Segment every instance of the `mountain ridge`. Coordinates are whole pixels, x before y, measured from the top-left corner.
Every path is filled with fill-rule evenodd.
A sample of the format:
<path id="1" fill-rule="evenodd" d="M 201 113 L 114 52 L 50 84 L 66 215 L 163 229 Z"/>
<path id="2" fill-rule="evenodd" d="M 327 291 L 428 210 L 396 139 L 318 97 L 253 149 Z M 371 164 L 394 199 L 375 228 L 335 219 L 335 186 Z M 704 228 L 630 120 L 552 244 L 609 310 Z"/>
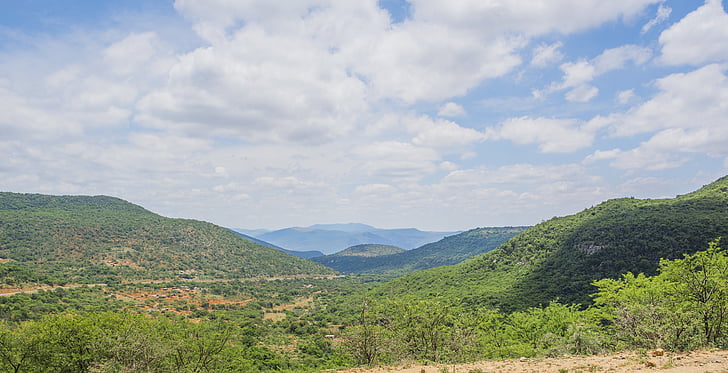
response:
<path id="1" fill-rule="evenodd" d="M 451 265 L 456 264 L 470 257 L 490 251 L 514 236 L 524 231 L 528 227 L 487 227 L 478 228 L 445 237 L 438 241 L 426 244 L 414 249 L 402 252 L 372 257 L 352 256 L 343 256 L 337 253 L 326 256 L 310 258 L 312 260 L 325 265 L 344 273 L 359 273 L 399 275 L 438 266 Z"/>
<path id="2" fill-rule="evenodd" d="M 438 240 L 444 237 L 459 232 L 440 232 L 422 231 L 415 228 L 387 229 L 382 229 L 359 223 L 348 223 L 346 224 L 319 224 L 308 227 L 290 227 L 258 234 L 248 234 L 253 237 L 289 250 L 300 251 L 319 251 L 325 254 L 331 254 L 359 244 L 373 244 L 392 245 L 409 250 Z M 243 229 L 236 229 L 236 231 L 243 233 L 251 231 Z"/>
<path id="3" fill-rule="evenodd" d="M 225 228 L 197 220 L 167 218 L 116 197 L 102 196 L 56 196 L 37 194 L 0 192 L 0 256 L 8 263 L 0 263 L 4 281 L 22 282 L 26 278 L 38 282 L 66 283 L 70 282 L 83 283 L 116 282 L 121 279 L 200 278 L 247 278 L 251 277 L 308 274 L 333 274 L 331 269 L 246 240 Z"/>
<path id="4" fill-rule="evenodd" d="M 508 310 L 514 310 L 546 304 L 556 298 L 564 302 L 587 304 L 591 303 L 592 281 L 606 277 L 615 278 L 626 272 L 654 274 L 661 258 L 674 259 L 706 248 L 708 243 L 721 236 L 728 236 L 728 177 L 723 177 L 691 193 L 671 198 L 653 199 L 618 198 L 609 200 L 575 214 L 545 221 L 514 237 L 490 252 L 475 257 L 453 266 L 429 269 L 398 278 L 378 288 L 373 294 L 390 297 L 405 294 L 421 296 L 441 296 L 472 304 L 484 304 Z"/>

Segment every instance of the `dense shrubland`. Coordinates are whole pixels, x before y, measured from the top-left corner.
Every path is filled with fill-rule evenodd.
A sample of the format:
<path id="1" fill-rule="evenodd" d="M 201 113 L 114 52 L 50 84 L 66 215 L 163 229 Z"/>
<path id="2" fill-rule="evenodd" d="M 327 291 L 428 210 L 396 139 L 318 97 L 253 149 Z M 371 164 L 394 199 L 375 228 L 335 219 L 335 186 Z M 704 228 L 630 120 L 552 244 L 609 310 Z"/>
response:
<path id="1" fill-rule="evenodd" d="M 546 305 L 508 313 L 491 308 L 454 304 L 445 299 L 405 298 L 386 300 L 360 296 L 375 278 L 353 277 L 343 279 L 208 283 L 198 297 L 189 302 L 177 302 L 178 312 L 139 313 L 138 308 L 126 307 L 126 311 L 108 311 L 124 306 L 124 301 L 109 296 L 110 289 L 84 288 L 0 298 L 0 313 L 4 319 L 0 328 L 0 371 L 19 372 L 90 372 L 315 371 L 337 367 L 410 361 L 437 362 L 456 362 L 526 356 L 559 356 L 565 354 L 589 354 L 633 348 L 659 348 L 681 350 L 710 346 L 724 346 L 728 338 L 728 256 L 714 241 L 706 250 L 671 260 L 662 260 L 655 276 L 628 273 L 617 279 L 606 279 L 595 282 L 594 305 L 587 307 L 553 301 Z M 284 317 L 278 320 L 266 319 L 263 314 L 277 309 Z M 248 299 L 244 302 L 221 303 L 212 301 L 220 297 Z M 302 299 L 312 300 L 295 307 L 283 307 Z M 38 317 L 48 311 L 55 315 Z M 157 285 L 139 285 L 151 288 Z"/>
<path id="2" fill-rule="evenodd" d="M 273 275 L 335 274 L 333 270 L 306 260 L 288 255 L 280 251 L 253 243 L 222 227 L 195 220 L 166 218 L 117 198 L 102 196 L 54 196 L 0 192 L 0 286 L 39 285 L 63 285 L 69 283 L 118 283 L 124 280 L 162 280 L 186 278 L 215 279 L 234 279 Z"/>

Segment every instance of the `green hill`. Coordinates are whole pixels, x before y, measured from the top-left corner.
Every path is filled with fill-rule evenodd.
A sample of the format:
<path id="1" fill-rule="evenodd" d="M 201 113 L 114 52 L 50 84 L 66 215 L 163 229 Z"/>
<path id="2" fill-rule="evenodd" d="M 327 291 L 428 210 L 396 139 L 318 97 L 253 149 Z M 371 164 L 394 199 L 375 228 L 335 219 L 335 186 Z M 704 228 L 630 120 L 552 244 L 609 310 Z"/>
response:
<path id="1" fill-rule="evenodd" d="M 378 274 L 401 275 L 419 270 L 440 266 L 456 264 L 466 259 L 490 251 L 527 228 L 525 227 L 499 227 L 495 228 L 479 228 L 443 238 L 439 241 L 427 244 L 418 248 L 389 255 L 376 256 L 372 257 L 334 254 L 310 259 L 345 273 L 361 273 Z"/>
<path id="2" fill-rule="evenodd" d="M 379 244 L 360 244 L 348 248 L 330 256 L 345 257 L 365 257 L 369 258 L 396 254 L 405 252 L 406 250 L 396 246 Z"/>
<path id="3" fill-rule="evenodd" d="M 661 258 L 672 259 L 707 248 L 709 242 L 721 236 L 728 237 L 728 177 L 724 177 L 694 192 L 671 199 L 644 199 L 625 198 L 610 200 L 571 216 L 559 217 L 539 224 L 516 236 L 493 251 L 454 266 L 436 268 L 411 274 L 387 283 L 376 291 L 380 295 L 410 294 L 420 297 L 440 296 L 472 304 L 494 305 L 506 310 L 514 310 L 546 303 L 557 298 L 563 302 L 590 303 L 589 294 L 595 292 L 591 281 L 608 277 L 614 278 L 628 271 L 654 274 Z"/>
<path id="4" fill-rule="evenodd" d="M 213 278 L 248 278 L 252 277 L 309 274 L 329 274 L 334 272 L 322 266 L 246 240 L 225 228 L 201 221 L 165 218 L 121 199 L 104 196 L 54 196 L 34 194 L 0 193 L 0 286 L 24 283 L 90 283 L 136 279 Z"/>

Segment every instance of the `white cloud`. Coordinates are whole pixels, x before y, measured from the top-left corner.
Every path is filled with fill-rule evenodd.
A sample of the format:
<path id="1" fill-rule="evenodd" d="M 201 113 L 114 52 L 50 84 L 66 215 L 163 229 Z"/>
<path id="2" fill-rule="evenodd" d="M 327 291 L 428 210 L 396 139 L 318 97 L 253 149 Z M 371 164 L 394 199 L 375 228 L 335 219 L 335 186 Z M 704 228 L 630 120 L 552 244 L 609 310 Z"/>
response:
<path id="1" fill-rule="evenodd" d="M 356 51 L 358 58 L 353 65 L 356 72 L 368 78 L 373 96 L 379 99 L 396 99 L 408 104 L 420 101 L 438 101 L 465 94 L 486 79 L 502 76 L 521 63 L 516 51 L 526 44 L 522 38 L 489 38 L 485 40 L 483 35 L 458 29 L 435 23 L 409 22 L 394 27 L 378 40 L 374 40 L 366 50 Z"/>
<path id="2" fill-rule="evenodd" d="M 633 89 L 631 89 L 627 90 L 621 91 L 617 93 L 616 98 L 618 103 L 623 105 L 627 104 L 636 97 Z"/>
<path id="3" fill-rule="evenodd" d="M 613 131 L 616 136 L 626 136 L 672 128 L 710 128 L 715 131 L 726 127 L 724 122 L 728 114 L 728 79 L 725 74 L 726 66 L 713 64 L 687 73 L 677 73 L 657 80 L 654 85 L 660 90 L 652 99 L 632 109 L 624 115 L 616 115 L 611 118 Z"/>
<path id="4" fill-rule="evenodd" d="M 353 155 L 359 159 L 362 165 L 356 169 L 365 171 L 371 176 L 376 178 L 393 179 L 418 180 L 433 173 L 438 169 L 437 162 L 440 161 L 440 155 L 433 150 L 428 148 L 416 146 L 408 143 L 393 141 L 384 141 L 361 146 L 353 150 Z"/>
<path id="5" fill-rule="evenodd" d="M 102 55 L 106 66 L 113 72 L 118 75 L 128 75 L 137 73 L 141 70 L 154 70 L 158 72 L 166 72 L 171 61 L 163 58 L 159 58 L 161 54 L 168 55 L 171 53 L 171 49 L 153 32 L 144 32 L 142 33 L 132 33 L 121 40 L 114 43 L 102 51 Z"/>
<path id="6" fill-rule="evenodd" d="M 682 19 L 661 34 L 659 40 L 662 46 L 661 55 L 658 61 L 670 65 L 679 65 L 684 64 L 699 65 L 712 62 L 723 62 L 728 61 L 728 15 L 723 8 L 721 0 L 706 0 L 705 4 Z"/>
<path id="7" fill-rule="evenodd" d="M 728 128 L 725 124 L 725 118 L 728 118 L 728 78 L 725 73 L 727 67 L 713 64 L 688 73 L 676 73 L 656 81 L 655 85 L 660 91 L 650 100 L 622 114 L 615 114 L 609 117 L 594 119 L 602 126 L 609 126 L 613 135 L 617 137 L 632 136 L 638 134 L 650 134 L 650 138 L 634 149 L 623 151 L 613 151 L 606 153 L 595 152 L 588 160 L 613 159 L 612 166 L 623 169 L 635 169 L 658 170 L 678 167 L 687 162 L 687 153 L 699 153 L 714 157 L 725 157 L 728 153 Z"/>
<path id="8" fill-rule="evenodd" d="M 569 62 L 563 64 L 559 67 L 564 73 L 563 83 L 558 85 L 556 89 L 561 89 L 575 87 L 591 81 L 597 74 L 594 64 L 588 61 L 582 60 L 575 63 Z"/>
<path id="9" fill-rule="evenodd" d="M 554 83 L 544 91 L 535 91 L 534 94 L 538 95 L 567 89 L 571 89 L 566 94 L 566 99 L 573 102 L 588 102 L 598 94 L 598 88 L 591 86 L 589 83 L 597 77 L 606 73 L 623 68 L 629 61 L 636 65 L 641 65 L 647 62 L 651 58 L 652 54 L 651 50 L 647 48 L 634 45 L 625 45 L 616 48 L 606 49 L 598 56 L 591 60 L 580 60 L 576 62 L 566 62 L 559 67 L 563 71 L 564 76 L 561 82 Z"/>
<path id="10" fill-rule="evenodd" d="M 594 139 L 594 132 L 585 126 L 580 126 L 579 121 L 571 119 L 559 119 L 539 118 L 522 117 L 508 119 L 499 126 L 487 128 L 485 134 L 488 140 L 509 140 L 517 144 L 539 144 L 539 150 L 544 153 L 555 153 L 572 152 L 590 146 Z"/>
<path id="11" fill-rule="evenodd" d="M 598 95 L 599 89 L 593 86 L 586 84 L 582 84 L 572 89 L 565 94 L 565 98 L 569 101 L 574 102 L 587 102 Z"/>
<path id="12" fill-rule="evenodd" d="M 437 115 L 443 117 L 456 117 L 465 116 L 466 112 L 464 108 L 460 105 L 456 103 L 452 102 L 448 102 L 443 105 L 440 108 Z"/>
<path id="13" fill-rule="evenodd" d="M 558 50 L 563 46 L 563 42 L 557 42 L 549 45 L 542 44 L 533 49 L 533 56 L 531 60 L 530 65 L 537 68 L 542 68 L 551 65 L 560 61 L 564 58 L 564 55 Z"/>
<path id="14" fill-rule="evenodd" d="M 230 41 L 207 48 L 197 50 L 180 58 L 180 62 L 171 70 L 167 86 L 146 96 L 138 105 L 140 113 L 137 118 L 143 125 L 174 131 L 184 130 L 193 133 L 199 133 L 253 140 L 317 143 L 328 141 L 351 130 L 367 107 L 364 83 L 347 73 L 345 67 L 338 62 L 335 56 L 309 41 L 268 35 L 264 30 L 251 27 L 241 31 Z"/>
<path id="15" fill-rule="evenodd" d="M 647 33 L 653 27 L 663 22 L 668 19 L 673 9 L 663 4 L 659 4 L 656 14 L 655 18 L 652 19 L 642 27 L 641 32 L 643 34 Z"/>
<path id="16" fill-rule="evenodd" d="M 392 193 L 396 191 L 396 188 L 388 184 L 367 184 L 365 185 L 360 185 L 356 187 L 354 192 L 358 194 L 377 195 L 387 195 Z"/>
<path id="17" fill-rule="evenodd" d="M 417 20 L 442 22 L 452 27 L 475 29 L 483 33 L 521 32 L 527 35 L 536 35 L 554 32 L 566 34 L 590 28 L 608 21 L 631 17 L 639 13 L 648 5 L 658 3 L 664 0 L 636 0 L 623 2 L 617 1 L 583 0 L 553 0 L 546 2 L 530 2 L 526 4 L 517 0 L 502 0 L 494 1 L 466 0 L 445 2 L 437 0 L 411 0 L 414 11 L 413 18 Z"/>
<path id="18" fill-rule="evenodd" d="M 648 48 L 632 45 L 625 45 L 620 47 L 605 50 L 605 51 L 593 60 L 596 75 L 600 75 L 611 71 L 623 68 L 627 62 L 631 62 L 636 65 L 641 65 L 647 62 L 652 57 L 652 51 Z"/>
<path id="19" fill-rule="evenodd" d="M 459 126 L 457 123 L 447 120 L 439 119 L 433 120 L 428 117 L 422 116 L 408 122 L 410 130 L 418 134 L 412 139 L 412 143 L 416 145 L 437 148 L 461 147 L 484 139 L 484 134 L 476 130 Z"/>

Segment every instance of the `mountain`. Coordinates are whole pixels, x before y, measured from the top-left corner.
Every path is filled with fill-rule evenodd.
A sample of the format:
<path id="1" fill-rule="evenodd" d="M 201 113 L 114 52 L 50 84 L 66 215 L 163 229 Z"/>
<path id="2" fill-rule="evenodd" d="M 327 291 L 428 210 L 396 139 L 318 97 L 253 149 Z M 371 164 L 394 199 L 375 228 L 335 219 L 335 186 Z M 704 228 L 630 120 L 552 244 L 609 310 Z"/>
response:
<path id="1" fill-rule="evenodd" d="M 286 254 L 280 251 L 253 243 L 224 228 L 208 223 L 194 220 L 165 218 L 121 199 L 104 196 L 58 196 L 10 193 L 0 193 L 0 281 L 6 284 L 22 282 L 87 283 L 134 279 L 215 278 L 242 278 L 310 274 L 330 274 L 334 271 L 315 263 Z"/>
<path id="2" fill-rule="evenodd" d="M 369 244 L 363 244 L 350 247 L 340 252 L 331 255 L 329 256 L 342 257 L 353 257 L 368 258 L 393 255 L 405 252 L 407 250 L 391 245 Z"/>
<path id="3" fill-rule="evenodd" d="M 377 228 L 366 224 L 356 223 L 348 223 L 344 224 L 316 224 L 307 228 L 318 230 L 336 231 L 351 232 L 349 233 L 358 232 L 366 232 L 370 231 L 377 230 Z"/>
<path id="4" fill-rule="evenodd" d="M 397 246 L 408 250 L 432 242 L 439 240 L 446 236 L 458 232 L 435 232 L 421 231 L 413 228 L 403 229 L 379 229 L 363 224 L 349 223 L 351 224 L 336 224 L 316 225 L 308 227 L 296 227 L 283 229 L 252 236 L 256 238 L 290 250 L 303 251 L 320 251 L 326 254 L 338 252 L 352 246 L 362 244 L 380 244 Z M 239 231 L 245 233 L 244 229 Z"/>
<path id="5" fill-rule="evenodd" d="M 407 251 L 398 252 L 387 255 L 368 256 L 347 254 L 348 249 L 342 252 L 322 257 L 310 258 L 312 260 L 330 267 L 344 273 L 369 273 L 399 275 L 433 267 L 456 264 L 470 257 L 490 251 L 519 233 L 524 231 L 528 227 L 499 227 L 495 228 L 479 228 L 443 238 L 439 241 L 432 243 Z"/>
<path id="6" fill-rule="evenodd" d="M 233 229 L 231 231 L 245 239 L 254 243 L 279 250 L 291 255 L 306 259 L 309 259 L 314 257 L 323 256 L 324 254 L 319 251 L 302 251 L 288 250 L 248 235 L 237 231 Z"/>
<path id="7" fill-rule="evenodd" d="M 507 311 L 545 304 L 556 298 L 563 302 L 587 304 L 591 302 L 589 295 L 595 291 L 592 281 L 603 278 L 615 278 L 626 272 L 655 274 L 660 258 L 670 259 L 681 258 L 684 253 L 693 253 L 708 247 L 708 243 L 721 236 L 728 237 L 728 177 L 724 177 L 694 192 L 669 199 L 644 199 L 624 198 L 610 200 L 573 215 L 555 218 L 537 225 L 516 236 L 494 250 L 454 266 L 435 268 L 411 274 L 389 282 L 376 290 L 374 294 L 391 297 L 407 294 L 419 297 L 443 297 L 465 303 L 495 306 Z"/>

